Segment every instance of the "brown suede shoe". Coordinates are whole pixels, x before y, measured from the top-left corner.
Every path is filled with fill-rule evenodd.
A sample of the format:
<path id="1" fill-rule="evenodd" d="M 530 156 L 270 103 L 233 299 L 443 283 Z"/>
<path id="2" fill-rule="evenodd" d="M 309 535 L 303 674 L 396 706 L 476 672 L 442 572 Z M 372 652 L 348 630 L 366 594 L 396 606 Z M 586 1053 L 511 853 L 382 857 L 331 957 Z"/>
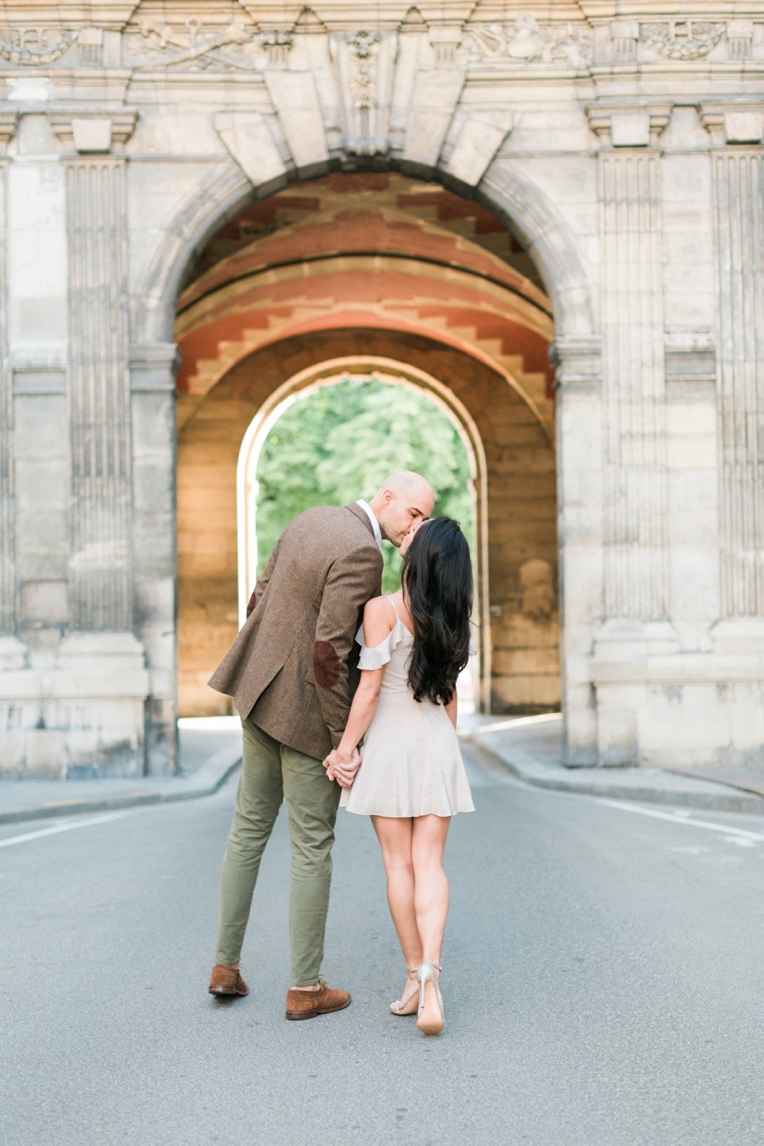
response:
<path id="1" fill-rule="evenodd" d="M 248 989 L 247 985 L 241 976 L 238 967 L 225 965 L 214 965 L 209 986 L 209 993 L 218 996 L 248 996 Z"/>
<path id="2" fill-rule="evenodd" d="M 286 1015 L 287 1020 L 298 1020 L 311 1018 L 321 1014 L 326 1014 L 341 1010 L 349 1006 L 351 1001 L 350 993 L 343 990 L 331 990 L 322 979 L 318 979 L 322 988 L 318 991 L 311 991 L 299 989 L 290 989 L 287 994 Z"/>

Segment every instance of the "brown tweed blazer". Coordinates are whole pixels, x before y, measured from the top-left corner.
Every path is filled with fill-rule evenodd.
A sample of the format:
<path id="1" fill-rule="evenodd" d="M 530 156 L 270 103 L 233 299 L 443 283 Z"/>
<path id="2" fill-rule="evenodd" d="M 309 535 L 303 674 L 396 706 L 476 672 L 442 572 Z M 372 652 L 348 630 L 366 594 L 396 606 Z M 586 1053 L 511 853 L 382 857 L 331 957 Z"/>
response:
<path id="1" fill-rule="evenodd" d="M 280 537 L 252 595 L 251 612 L 238 637 L 208 684 L 217 691 L 233 696 L 236 710 L 283 744 L 321 760 L 340 742 L 359 677 L 357 666 L 360 649 L 354 640 L 366 601 L 380 594 L 383 560 L 367 516 L 361 507 L 354 504 L 342 507 L 316 507 L 303 512 L 290 523 Z"/>

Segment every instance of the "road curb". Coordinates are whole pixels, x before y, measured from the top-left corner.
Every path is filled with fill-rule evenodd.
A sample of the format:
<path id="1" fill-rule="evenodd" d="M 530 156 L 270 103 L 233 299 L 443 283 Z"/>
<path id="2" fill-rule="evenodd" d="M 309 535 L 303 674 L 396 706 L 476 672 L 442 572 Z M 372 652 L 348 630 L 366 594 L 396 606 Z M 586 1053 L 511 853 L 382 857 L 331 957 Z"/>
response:
<path id="1" fill-rule="evenodd" d="M 215 794 L 235 769 L 240 765 L 242 757 L 241 744 L 221 749 L 207 760 L 187 782 L 182 779 L 168 778 L 168 784 L 177 786 L 136 793 L 92 798 L 64 804 L 43 804 L 33 807 L 0 812 L 0 825 L 49 818 L 182 801 L 196 799 Z"/>
<path id="2" fill-rule="evenodd" d="M 565 769 L 566 775 L 554 776 L 539 774 L 553 770 L 548 765 L 536 760 L 523 750 L 513 748 L 504 753 L 474 732 L 462 732 L 460 738 L 483 751 L 502 768 L 524 782 L 536 787 L 598 797 L 656 804 L 686 806 L 700 809 L 764 815 L 764 798 L 731 787 L 728 793 L 705 792 L 647 785 L 637 787 L 620 784 L 616 781 L 602 783 L 602 769 L 586 769 L 598 773 L 596 781 L 581 775 L 581 769 Z"/>

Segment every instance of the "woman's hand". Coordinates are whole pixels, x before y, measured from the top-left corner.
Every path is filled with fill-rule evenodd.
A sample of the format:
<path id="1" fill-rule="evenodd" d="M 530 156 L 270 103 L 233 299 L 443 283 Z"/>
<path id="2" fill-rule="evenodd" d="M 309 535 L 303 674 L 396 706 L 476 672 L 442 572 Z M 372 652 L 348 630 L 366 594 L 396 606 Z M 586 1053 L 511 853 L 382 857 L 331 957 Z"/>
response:
<path id="1" fill-rule="evenodd" d="M 348 755 L 335 748 L 325 759 L 323 763 L 327 771 L 327 777 L 331 780 L 335 780 L 344 788 L 350 788 L 361 763 L 361 758 L 356 748 Z"/>

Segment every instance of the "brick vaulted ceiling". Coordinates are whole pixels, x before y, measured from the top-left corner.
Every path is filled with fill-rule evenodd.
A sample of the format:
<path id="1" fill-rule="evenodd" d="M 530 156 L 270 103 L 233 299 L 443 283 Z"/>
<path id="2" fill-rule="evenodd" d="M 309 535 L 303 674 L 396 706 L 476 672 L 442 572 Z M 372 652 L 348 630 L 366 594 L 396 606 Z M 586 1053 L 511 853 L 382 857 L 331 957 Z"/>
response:
<path id="1" fill-rule="evenodd" d="M 553 411 L 547 348 L 553 333 L 550 307 L 532 263 L 518 242 L 490 212 L 435 185 L 416 182 L 396 174 L 335 175 L 291 187 L 243 211 L 220 230 L 197 259 L 179 303 L 175 334 L 183 358 L 177 388 L 186 398 L 181 407 L 203 399 L 233 366 L 259 349 L 286 338 L 340 327 L 415 333 L 467 352 L 503 376 L 530 406 L 549 436 Z"/>

